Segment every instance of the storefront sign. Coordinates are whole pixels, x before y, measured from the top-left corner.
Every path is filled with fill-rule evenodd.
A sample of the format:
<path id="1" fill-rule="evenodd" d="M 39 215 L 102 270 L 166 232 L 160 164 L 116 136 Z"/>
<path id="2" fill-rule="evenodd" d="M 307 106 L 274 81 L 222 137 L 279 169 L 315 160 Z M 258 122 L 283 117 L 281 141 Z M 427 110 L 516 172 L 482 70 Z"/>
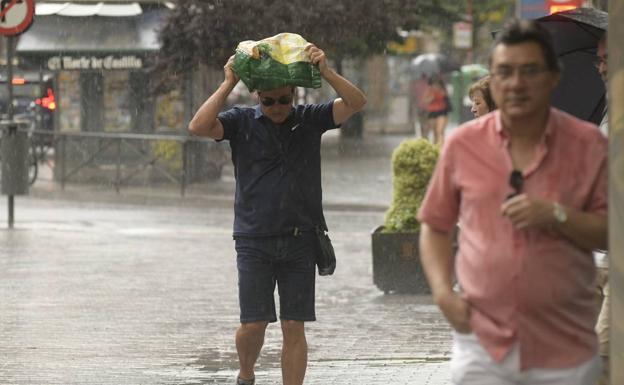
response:
<path id="1" fill-rule="evenodd" d="M 120 56 L 110 55 L 105 57 L 89 56 L 54 56 L 49 58 L 47 62 L 47 66 L 49 70 L 120 70 L 139 69 L 143 68 L 143 60 L 139 57 L 132 55 Z"/>

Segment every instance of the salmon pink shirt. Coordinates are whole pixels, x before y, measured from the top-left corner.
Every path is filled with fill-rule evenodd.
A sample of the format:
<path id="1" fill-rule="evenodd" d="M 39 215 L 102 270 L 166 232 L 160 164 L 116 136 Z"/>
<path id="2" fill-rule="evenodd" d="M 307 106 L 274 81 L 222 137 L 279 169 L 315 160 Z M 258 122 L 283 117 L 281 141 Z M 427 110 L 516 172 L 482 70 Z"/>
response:
<path id="1" fill-rule="evenodd" d="M 471 325 L 481 344 L 495 360 L 501 361 L 516 342 L 520 345 L 521 368 L 563 368 L 575 366 L 591 358 L 597 351 L 597 341 L 594 331 L 596 312 L 594 289 L 595 269 L 591 251 L 581 249 L 565 238 L 550 230 L 520 230 L 513 227 L 510 221 L 501 214 L 501 204 L 513 190 L 509 183 L 509 176 L 513 169 L 506 132 L 502 128 L 499 110 L 460 126 L 447 139 L 417 218 L 437 231 L 450 232 L 459 220 L 461 228 L 455 270 L 463 295 L 471 305 Z M 533 159 L 523 173 L 524 183 L 522 192 L 536 198 L 549 200 L 574 209 L 607 216 L 607 140 L 595 126 L 551 107 L 545 132 Z"/>

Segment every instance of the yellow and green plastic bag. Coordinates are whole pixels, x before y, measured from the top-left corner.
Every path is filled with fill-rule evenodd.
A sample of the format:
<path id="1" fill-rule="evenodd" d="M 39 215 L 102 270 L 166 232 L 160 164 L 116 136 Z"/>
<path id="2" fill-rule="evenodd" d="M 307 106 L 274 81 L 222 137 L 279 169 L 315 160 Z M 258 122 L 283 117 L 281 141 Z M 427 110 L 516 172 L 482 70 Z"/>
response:
<path id="1" fill-rule="evenodd" d="M 281 33 L 272 37 L 257 41 L 244 41 L 238 44 L 236 51 L 232 68 L 235 74 L 240 78 L 250 91 L 259 90 L 270 90 L 289 85 L 310 88 L 321 88 L 321 76 L 318 67 L 312 63 L 304 49 L 308 42 L 298 34 L 288 33 Z"/>

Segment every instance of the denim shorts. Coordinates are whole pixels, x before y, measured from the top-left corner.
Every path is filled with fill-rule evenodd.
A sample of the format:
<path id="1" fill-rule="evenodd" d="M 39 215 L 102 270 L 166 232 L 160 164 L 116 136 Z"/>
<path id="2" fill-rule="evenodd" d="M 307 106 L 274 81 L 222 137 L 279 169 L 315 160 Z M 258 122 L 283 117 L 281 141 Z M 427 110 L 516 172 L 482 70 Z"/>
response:
<path id="1" fill-rule="evenodd" d="M 277 322 L 274 294 L 276 284 L 277 284 L 280 302 L 280 320 L 315 321 L 315 265 L 316 237 L 313 232 L 305 232 L 296 236 L 292 235 L 267 237 L 235 237 L 235 244 L 237 259 L 240 313 L 240 322 L 245 323 L 261 321 Z"/>

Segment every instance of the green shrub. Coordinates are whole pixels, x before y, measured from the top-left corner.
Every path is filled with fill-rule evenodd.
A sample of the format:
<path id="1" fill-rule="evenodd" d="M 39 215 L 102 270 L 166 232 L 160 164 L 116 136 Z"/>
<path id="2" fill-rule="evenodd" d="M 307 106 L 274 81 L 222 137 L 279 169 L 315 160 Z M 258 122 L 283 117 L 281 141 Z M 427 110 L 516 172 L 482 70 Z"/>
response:
<path id="1" fill-rule="evenodd" d="M 159 141 L 151 142 L 152 155 L 160 160 L 157 160 L 161 166 L 165 166 L 170 171 L 179 171 L 182 167 L 182 146 L 178 142 L 162 140 L 164 141 Z"/>
<path id="2" fill-rule="evenodd" d="M 391 205 L 385 214 L 384 227 L 384 232 L 417 232 L 420 226 L 416 219 L 416 215 L 424 197 L 428 183 L 433 172 L 439 153 L 438 147 L 425 139 L 408 139 L 404 141 L 392 152 L 392 177 L 393 193 Z"/>

